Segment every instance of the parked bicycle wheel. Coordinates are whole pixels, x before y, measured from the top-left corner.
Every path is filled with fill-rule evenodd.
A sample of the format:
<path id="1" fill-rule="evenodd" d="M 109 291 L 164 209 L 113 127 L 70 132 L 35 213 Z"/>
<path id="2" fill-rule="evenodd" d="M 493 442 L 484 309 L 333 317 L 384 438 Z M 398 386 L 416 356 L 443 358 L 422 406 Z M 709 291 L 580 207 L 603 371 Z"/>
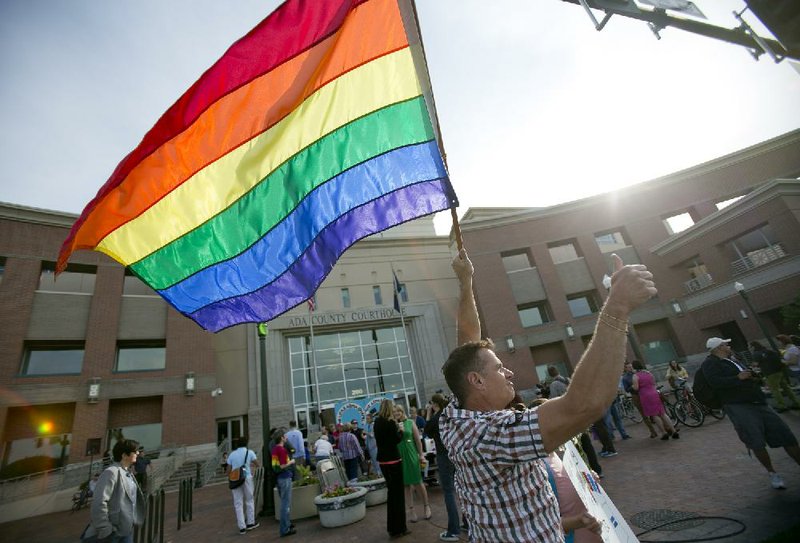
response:
<path id="1" fill-rule="evenodd" d="M 698 427 L 703 424 L 705 417 L 702 407 L 699 403 L 690 400 L 688 401 L 684 400 L 679 402 L 675 405 L 675 413 L 679 420 L 688 427 Z"/>
<path id="2" fill-rule="evenodd" d="M 620 413 L 622 417 L 631 421 L 634 423 L 638 423 L 642 422 L 642 417 L 640 412 L 636 408 L 633 403 L 630 397 L 623 397 L 618 404 Z"/>
<path id="3" fill-rule="evenodd" d="M 709 414 L 713 417 L 718 420 L 722 420 L 726 415 L 723 409 L 711 409 L 707 408 L 703 411 L 708 414 Z"/>

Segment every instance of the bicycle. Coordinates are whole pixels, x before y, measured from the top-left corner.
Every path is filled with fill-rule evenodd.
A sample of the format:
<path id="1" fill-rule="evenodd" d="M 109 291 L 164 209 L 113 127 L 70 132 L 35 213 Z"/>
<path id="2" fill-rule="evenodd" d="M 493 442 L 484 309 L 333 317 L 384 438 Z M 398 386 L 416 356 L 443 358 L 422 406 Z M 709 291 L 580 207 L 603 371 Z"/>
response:
<path id="1" fill-rule="evenodd" d="M 678 385 L 673 391 L 676 401 L 680 402 L 687 406 L 687 411 L 691 412 L 698 411 L 705 416 L 710 415 L 719 421 L 725 417 L 725 412 L 721 409 L 713 409 L 707 406 L 696 399 L 691 389 L 687 385 L 686 380 L 678 380 Z"/>
<path id="2" fill-rule="evenodd" d="M 674 425 L 683 424 L 688 427 L 697 427 L 703 424 L 704 419 L 704 415 L 701 410 L 693 406 L 689 406 L 678 400 L 672 401 L 667 391 L 663 390 L 663 385 L 658 385 L 657 390 L 661 398 L 662 403 L 668 416 Z"/>
<path id="3" fill-rule="evenodd" d="M 635 423 L 639 423 L 643 421 L 641 414 L 633 404 L 631 397 L 629 395 L 619 393 L 617 399 L 617 408 L 620 415 L 623 419 L 627 419 Z"/>

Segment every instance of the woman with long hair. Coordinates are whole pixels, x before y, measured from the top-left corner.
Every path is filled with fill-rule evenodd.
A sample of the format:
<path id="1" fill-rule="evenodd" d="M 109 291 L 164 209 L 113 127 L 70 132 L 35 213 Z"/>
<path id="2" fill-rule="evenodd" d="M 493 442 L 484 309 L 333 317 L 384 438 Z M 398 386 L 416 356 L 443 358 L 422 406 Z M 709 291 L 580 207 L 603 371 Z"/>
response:
<path id="1" fill-rule="evenodd" d="M 427 492 L 422 481 L 421 470 L 421 465 L 424 461 L 424 455 L 419 431 L 414 421 L 406 417 L 406 413 L 402 406 L 396 404 L 394 408 L 395 420 L 403 427 L 403 440 L 398 447 L 403 461 L 403 478 L 406 495 L 406 500 L 409 504 L 410 522 L 417 522 L 418 518 L 414 508 L 414 491 L 416 490 L 422 499 L 424 506 L 424 519 L 430 519 L 432 514 L 429 504 Z"/>
<path id="2" fill-rule="evenodd" d="M 373 428 L 377 447 L 377 459 L 382 473 L 386 481 L 387 491 L 387 530 L 391 538 L 400 537 L 409 534 L 406 523 L 402 460 L 398 447 L 403 438 L 402 430 L 394 419 L 393 402 L 385 398 L 381 403 Z"/>
<path id="3" fill-rule="evenodd" d="M 638 392 L 644 416 L 652 416 L 656 425 L 661 427 L 664 432 L 661 438 L 663 440 L 667 440 L 671 437 L 677 440 L 680 436 L 667 416 L 666 412 L 656 387 L 654 376 L 646 370 L 644 364 L 638 360 L 634 360 L 632 364 L 636 372 L 633 378 L 632 387 Z"/>

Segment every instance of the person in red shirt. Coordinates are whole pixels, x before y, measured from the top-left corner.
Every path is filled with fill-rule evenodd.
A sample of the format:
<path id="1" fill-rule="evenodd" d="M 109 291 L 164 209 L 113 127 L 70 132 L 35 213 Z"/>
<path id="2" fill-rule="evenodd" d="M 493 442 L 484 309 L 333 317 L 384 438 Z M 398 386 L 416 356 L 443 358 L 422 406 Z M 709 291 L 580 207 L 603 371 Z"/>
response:
<path id="1" fill-rule="evenodd" d="M 290 509 L 292 488 L 295 460 L 289 457 L 288 451 L 285 447 L 286 439 L 286 433 L 284 429 L 278 429 L 273 437 L 276 443 L 271 452 L 271 463 L 273 470 L 276 474 L 278 493 L 281 501 L 280 508 L 280 526 L 279 531 L 280 537 L 292 535 L 296 533 L 295 527 L 290 520 Z"/>

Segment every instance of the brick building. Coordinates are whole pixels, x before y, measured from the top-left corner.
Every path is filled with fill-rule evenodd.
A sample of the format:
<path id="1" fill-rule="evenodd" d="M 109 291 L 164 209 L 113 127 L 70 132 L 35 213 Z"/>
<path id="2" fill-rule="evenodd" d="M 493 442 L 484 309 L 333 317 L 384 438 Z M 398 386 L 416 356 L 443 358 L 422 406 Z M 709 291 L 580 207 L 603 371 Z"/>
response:
<path id="1" fill-rule="evenodd" d="M 68 269 L 54 281 L 54 262 L 76 215 L 0 203 L 0 466 L 0 479 L 89 460 L 88 449 L 104 452 L 121 436 L 137 439 L 149 450 L 175 446 L 192 450 L 196 458 L 212 454 L 221 440 L 248 435 L 254 448 L 261 447 L 262 431 L 259 347 L 255 325 L 247 323 L 212 335 L 178 313 L 120 265 L 99 252 L 78 251 L 71 259 Z M 438 367 L 455 341 L 456 283 L 449 266 L 451 257 L 448 236 L 436 236 L 431 216 L 404 225 L 362 241 L 346 253 L 317 292 L 313 343 L 305 304 L 270 322 L 266 348 L 271 426 L 285 426 L 294 418 L 303 426 L 318 427 L 320 410 L 330 416 L 336 402 L 389 392 L 406 405 L 417 404 L 445 385 Z M 394 274 L 400 281 L 403 317 L 393 308 Z"/>
<path id="2" fill-rule="evenodd" d="M 795 131 L 718 159 L 625 189 L 547 208 L 470 209 L 460 223 L 464 239 L 475 266 L 475 290 L 485 334 L 495 340 L 502 360 L 516 373 L 518 388 L 527 389 L 544 378 L 547 364 L 554 364 L 567 374 L 574 368 L 593 332 L 597 313 L 606 295 L 602 277 L 610 271 L 611 253 L 618 253 L 626 263 L 643 263 L 655 274 L 660 294 L 636 311 L 631 319 L 641 354 L 651 366 L 665 363 L 674 358 L 694 361 L 703 356 L 705 338 L 714 335 L 733 339 L 734 349 L 745 350 L 745 341 L 765 337 L 759 326 L 735 288 L 735 282 L 743 285 L 769 334 L 784 332 L 779 309 L 800 295 L 800 131 Z M 535 200 L 535 192 L 526 197 Z"/>

